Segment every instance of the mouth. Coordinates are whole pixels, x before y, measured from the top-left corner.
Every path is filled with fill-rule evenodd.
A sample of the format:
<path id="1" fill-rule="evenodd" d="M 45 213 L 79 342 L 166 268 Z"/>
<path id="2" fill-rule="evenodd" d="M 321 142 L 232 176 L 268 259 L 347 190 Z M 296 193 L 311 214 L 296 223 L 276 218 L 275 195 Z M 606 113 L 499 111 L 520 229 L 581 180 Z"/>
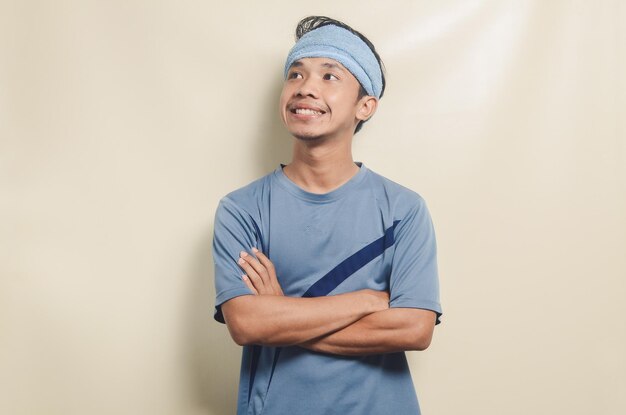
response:
<path id="1" fill-rule="evenodd" d="M 320 108 L 302 104 L 295 104 L 289 107 L 289 112 L 297 117 L 295 118 L 305 118 L 303 119 L 319 117 L 327 113 Z"/>
<path id="2" fill-rule="evenodd" d="M 291 110 L 291 113 L 295 114 L 304 115 L 322 115 L 326 112 L 313 110 L 312 109 L 300 108 L 296 108 Z"/>

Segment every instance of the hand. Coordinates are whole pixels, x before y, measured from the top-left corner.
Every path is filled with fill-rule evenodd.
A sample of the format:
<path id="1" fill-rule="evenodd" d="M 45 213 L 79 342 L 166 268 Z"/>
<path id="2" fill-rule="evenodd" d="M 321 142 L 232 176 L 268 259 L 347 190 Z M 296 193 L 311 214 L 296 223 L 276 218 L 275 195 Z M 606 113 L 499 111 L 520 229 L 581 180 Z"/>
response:
<path id="1" fill-rule="evenodd" d="M 257 258 L 244 251 L 240 252 L 240 258 L 238 261 L 239 266 L 247 273 L 241 277 L 255 295 L 277 295 L 284 296 L 282 289 L 278 282 L 273 263 L 261 252 L 255 248 L 252 249 Z"/>

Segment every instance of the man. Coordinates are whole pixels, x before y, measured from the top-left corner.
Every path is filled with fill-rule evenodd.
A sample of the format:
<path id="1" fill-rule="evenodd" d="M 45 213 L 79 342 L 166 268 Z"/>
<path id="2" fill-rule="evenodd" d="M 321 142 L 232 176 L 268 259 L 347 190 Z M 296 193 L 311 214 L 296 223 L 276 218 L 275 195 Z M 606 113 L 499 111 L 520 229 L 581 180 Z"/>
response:
<path id="1" fill-rule="evenodd" d="M 378 174 L 352 159 L 351 147 L 353 136 L 375 112 L 386 85 L 380 59 L 369 40 L 343 23 L 320 15 L 302 19 L 296 30 L 297 41 L 286 59 L 284 84 L 280 100 L 280 112 L 285 126 L 294 137 L 292 163 L 281 164 L 271 173 L 221 198 L 216 214 L 213 247 L 215 266 L 216 298 L 215 320 L 226 324 L 233 340 L 243 347 L 238 400 L 238 414 L 302 415 L 311 414 L 374 414 L 419 415 L 419 407 L 404 351 L 426 349 L 441 315 L 434 230 L 427 206 L 420 195 Z"/>

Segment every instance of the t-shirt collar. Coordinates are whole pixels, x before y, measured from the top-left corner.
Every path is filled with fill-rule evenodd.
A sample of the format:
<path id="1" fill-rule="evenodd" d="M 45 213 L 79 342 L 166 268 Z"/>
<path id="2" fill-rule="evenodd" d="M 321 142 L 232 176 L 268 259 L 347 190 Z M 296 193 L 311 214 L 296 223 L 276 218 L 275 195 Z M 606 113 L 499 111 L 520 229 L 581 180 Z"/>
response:
<path id="1" fill-rule="evenodd" d="M 339 187 L 327 193 L 313 193 L 305 190 L 288 178 L 283 171 L 284 164 L 280 163 L 274 172 L 277 181 L 291 193 L 300 198 L 313 202 L 324 203 L 339 199 L 356 187 L 363 179 L 368 169 L 362 162 L 355 161 L 355 165 L 359 166 L 359 171 L 346 182 Z"/>

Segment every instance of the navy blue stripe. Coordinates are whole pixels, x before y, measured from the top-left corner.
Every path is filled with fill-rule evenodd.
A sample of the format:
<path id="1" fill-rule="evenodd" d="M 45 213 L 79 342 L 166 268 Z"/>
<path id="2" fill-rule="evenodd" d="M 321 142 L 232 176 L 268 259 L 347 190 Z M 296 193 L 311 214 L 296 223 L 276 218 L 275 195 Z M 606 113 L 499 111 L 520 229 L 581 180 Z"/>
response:
<path id="1" fill-rule="evenodd" d="M 396 220 L 391 227 L 386 230 L 383 236 L 363 248 L 343 261 L 315 283 L 301 296 L 304 297 L 313 297 L 324 296 L 331 292 L 340 284 L 357 271 L 382 254 L 385 250 L 393 245 L 395 241 L 394 236 L 394 229 L 401 220 Z M 262 346 L 254 345 L 252 351 L 252 356 L 248 395 L 248 402 L 250 401 L 251 393 L 260 354 Z M 276 348 L 272 366 L 268 383 L 269 388 L 282 347 Z"/>
<path id="2" fill-rule="evenodd" d="M 267 393 L 272 380 L 276 365 L 282 349 L 282 347 L 277 347 L 275 351 L 275 353 L 271 370 L 270 375 L 267 386 L 266 393 Z"/>
<path id="3" fill-rule="evenodd" d="M 262 243 L 263 238 L 262 237 L 261 232 L 258 226 L 254 220 L 252 220 L 252 223 L 257 234 L 258 240 L 259 241 Z M 265 247 L 261 246 L 257 246 L 257 248 L 261 250 L 261 252 L 269 254 L 269 252 L 265 250 Z"/>
<path id="4" fill-rule="evenodd" d="M 251 363 L 250 376 L 248 390 L 248 404 L 250 401 L 250 399 L 257 368 L 262 346 L 257 345 L 253 345 L 251 351 Z"/>
<path id="5" fill-rule="evenodd" d="M 303 295 L 303 297 L 315 297 L 327 295 L 346 279 L 367 264 L 380 255 L 388 248 L 394 244 L 394 229 L 400 221 L 396 220 L 391 227 L 386 230 L 384 235 L 347 258 L 311 286 Z"/>

